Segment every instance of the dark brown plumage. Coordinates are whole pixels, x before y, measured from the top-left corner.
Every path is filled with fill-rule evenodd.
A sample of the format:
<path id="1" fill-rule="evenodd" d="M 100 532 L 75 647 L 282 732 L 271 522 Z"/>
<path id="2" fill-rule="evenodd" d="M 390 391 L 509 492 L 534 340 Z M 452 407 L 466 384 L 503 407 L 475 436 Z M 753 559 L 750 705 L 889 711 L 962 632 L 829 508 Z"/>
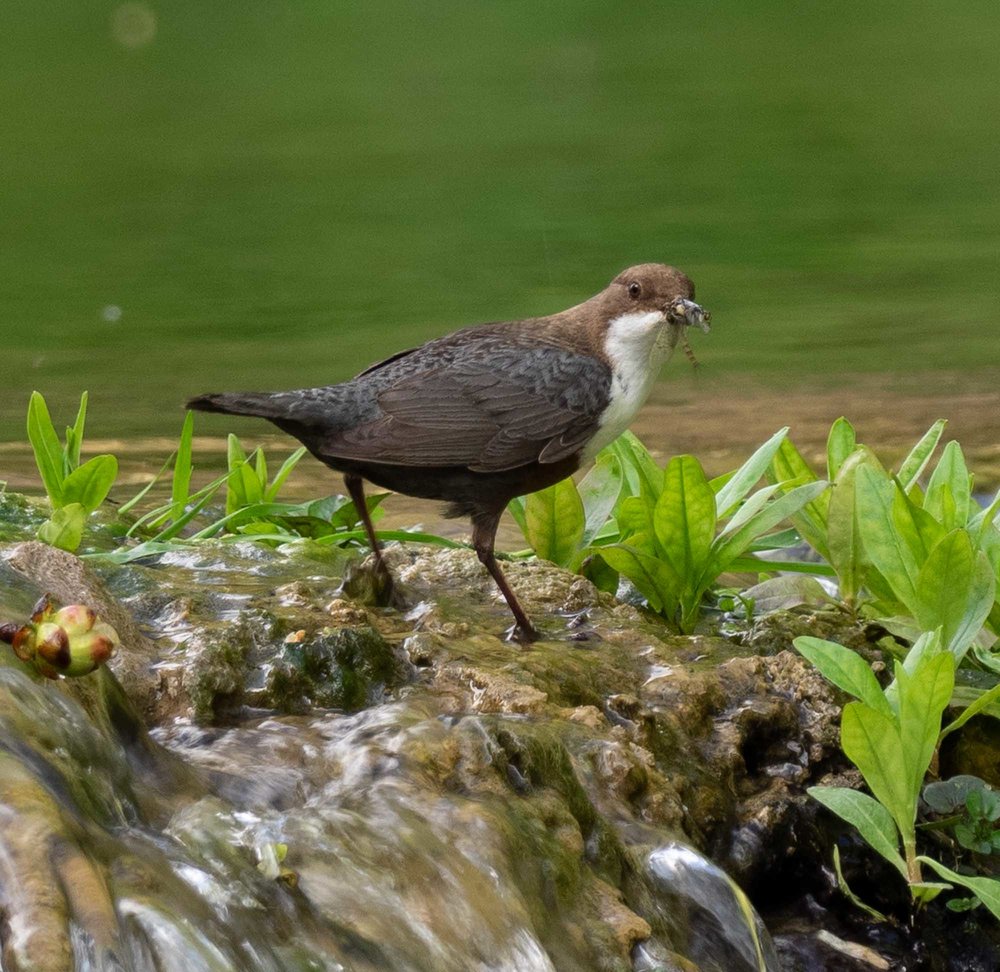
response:
<path id="1" fill-rule="evenodd" d="M 392 584 L 364 504 L 362 479 L 411 496 L 447 501 L 449 515 L 471 516 L 474 548 L 507 600 L 516 621 L 516 635 L 531 640 L 537 635 L 495 561 L 494 542 L 499 519 L 510 498 L 550 486 L 575 471 L 597 441 L 621 431 L 637 410 L 658 367 L 689 323 L 703 325 L 709 316 L 693 303 L 694 287 L 683 273 L 665 265 L 647 264 L 624 271 L 604 291 L 571 309 L 545 317 L 467 328 L 390 357 L 342 384 L 284 392 L 206 394 L 188 402 L 191 409 L 263 417 L 301 441 L 317 459 L 344 474 L 346 487 L 364 521 L 380 573 Z"/>

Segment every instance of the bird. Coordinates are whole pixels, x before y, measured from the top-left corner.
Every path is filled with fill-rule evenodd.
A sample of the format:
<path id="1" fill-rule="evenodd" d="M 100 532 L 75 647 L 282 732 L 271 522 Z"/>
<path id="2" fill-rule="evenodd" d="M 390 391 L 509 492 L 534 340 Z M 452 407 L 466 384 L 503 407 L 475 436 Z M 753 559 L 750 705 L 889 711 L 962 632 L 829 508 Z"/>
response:
<path id="1" fill-rule="evenodd" d="M 389 592 L 393 583 L 365 503 L 364 481 L 414 497 L 447 502 L 446 516 L 470 517 L 473 549 L 507 602 L 515 622 L 509 637 L 527 643 L 540 637 L 495 559 L 495 538 L 500 518 L 510 499 L 549 487 L 574 473 L 627 428 L 650 393 L 660 369 L 691 325 L 707 331 L 711 315 L 695 301 L 694 283 L 681 271 L 665 264 L 647 263 L 622 270 L 605 289 L 579 304 L 547 316 L 474 325 L 388 357 L 342 383 L 287 391 L 208 393 L 186 403 L 193 410 L 263 418 L 302 442 L 318 461 L 341 473 L 372 548 L 375 572 Z"/>

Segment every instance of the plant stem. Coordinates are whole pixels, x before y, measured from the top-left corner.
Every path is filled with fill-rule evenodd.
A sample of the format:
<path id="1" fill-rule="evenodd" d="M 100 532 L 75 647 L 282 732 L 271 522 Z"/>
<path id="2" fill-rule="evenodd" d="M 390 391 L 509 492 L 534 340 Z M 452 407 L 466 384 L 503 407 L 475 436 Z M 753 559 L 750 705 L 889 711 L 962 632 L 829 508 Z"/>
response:
<path id="1" fill-rule="evenodd" d="M 920 863 L 917 859 L 915 840 L 915 834 L 912 834 L 903 836 L 903 843 L 907 869 L 907 879 L 910 884 L 919 883 L 923 881 Z"/>

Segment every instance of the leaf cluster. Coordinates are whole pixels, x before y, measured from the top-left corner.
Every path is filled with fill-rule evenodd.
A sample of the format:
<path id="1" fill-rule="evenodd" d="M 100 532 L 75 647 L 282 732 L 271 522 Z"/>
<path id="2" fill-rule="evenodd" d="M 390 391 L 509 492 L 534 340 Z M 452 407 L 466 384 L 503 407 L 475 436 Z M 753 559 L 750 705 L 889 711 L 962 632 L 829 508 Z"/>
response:
<path id="1" fill-rule="evenodd" d="M 88 396 L 84 391 L 74 424 L 66 428 L 65 443 L 60 441 L 43 396 L 35 390 L 30 397 L 27 420 L 27 432 L 38 470 L 52 509 L 52 515 L 39 529 L 39 539 L 68 551 L 75 551 L 81 542 L 87 517 L 104 502 L 117 476 L 118 470 L 117 458 L 109 454 L 97 455 L 81 463 Z"/>
<path id="2" fill-rule="evenodd" d="M 581 569 L 605 589 L 617 589 L 619 577 L 627 578 L 653 608 L 686 633 L 694 630 L 706 595 L 725 571 L 774 571 L 775 565 L 752 555 L 797 541 L 797 537 L 775 530 L 782 522 L 821 495 L 827 484 L 819 481 L 797 484 L 784 482 L 756 489 L 788 433 L 784 428 L 769 439 L 737 470 L 709 482 L 698 459 L 689 455 L 676 456 L 662 469 L 634 435 L 626 433 L 600 453 L 593 469 L 577 486 L 571 478 L 511 504 L 511 511 L 536 555 L 572 569 Z M 782 564 L 789 569 L 802 565 Z"/>
<path id="3" fill-rule="evenodd" d="M 919 484 L 943 433 L 944 421 L 936 422 L 912 449 L 894 474 L 887 471 L 867 446 L 857 444 L 853 427 L 843 418 L 832 426 L 828 441 L 827 476 L 833 487 L 790 516 L 800 535 L 834 568 L 842 601 L 881 621 L 891 630 L 910 641 L 923 632 L 941 629 L 946 646 L 959 661 L 972 646 L 982 665 L 1000 673 L 1000 664 L 988 650 L 1000 625 L 1000 492 L 987 509 L 981 509 L 972 496 L 973 481 L 958 442 L 947 443 L 924 488 Z M 768 473 L 774 483 L 816 482 L 819 478 L 790 441 L 784 440 Z"/>

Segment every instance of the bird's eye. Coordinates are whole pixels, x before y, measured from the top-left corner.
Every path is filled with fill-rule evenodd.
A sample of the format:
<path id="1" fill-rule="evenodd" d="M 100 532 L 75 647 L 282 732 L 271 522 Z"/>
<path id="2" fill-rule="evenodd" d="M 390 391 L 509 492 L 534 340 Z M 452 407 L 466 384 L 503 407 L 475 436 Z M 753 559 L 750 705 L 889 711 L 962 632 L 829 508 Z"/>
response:
<path id="1" fill-rule="evenodd" d="M 629 284 L 628 290 L 629 296 L 634 299 L 639 297 L 642 289 L 640 284 L 634 281 Z"/>

